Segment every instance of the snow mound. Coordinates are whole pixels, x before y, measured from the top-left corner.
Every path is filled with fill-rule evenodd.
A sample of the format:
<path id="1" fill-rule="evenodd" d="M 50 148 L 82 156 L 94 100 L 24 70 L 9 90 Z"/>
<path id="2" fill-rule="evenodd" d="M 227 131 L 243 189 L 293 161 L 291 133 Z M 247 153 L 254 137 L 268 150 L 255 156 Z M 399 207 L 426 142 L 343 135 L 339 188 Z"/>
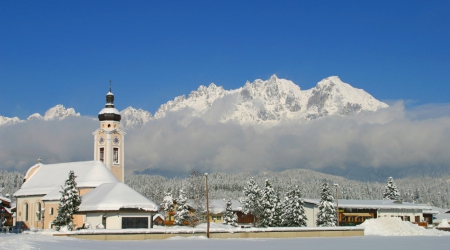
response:
<path id="1" fill-rule="evenodd" d="M 366 220 L 361 226 L 365 227 L 365 235 L 393 236 L 415 236 L 419 235 L 424 236 L 433 236 L 450 235 L 450 233 L 441 231 L 434 229 L 428 229 L 419 226 L 410 222 L 403 221 L 399 218 L 395 217 L 381 217 L 381 218 Z"/>
<path id="2" fill-rule="evenodd" d="M 436 227 L 438 228 L 449 228 L 450 226 L 447 219 L 442 219 L 441 223 Z"/>

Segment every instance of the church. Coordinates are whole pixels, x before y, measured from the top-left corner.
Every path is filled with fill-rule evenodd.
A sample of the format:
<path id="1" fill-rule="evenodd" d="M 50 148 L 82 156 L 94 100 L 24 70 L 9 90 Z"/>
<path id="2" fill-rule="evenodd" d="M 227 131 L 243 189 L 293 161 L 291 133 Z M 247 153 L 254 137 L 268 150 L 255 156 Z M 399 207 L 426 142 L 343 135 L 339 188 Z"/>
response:
<path id="1" fill-rule="evenodd" d="M 16 220 L 17 226 L 23 229 L 39 228 L 46 229 L 51 228 L 58 213 L 58 208 L 61 191 L 70 171 L 73 170 L 76 176 L 77 188 L 82 200 L 79 210 L 74 216 L 73 222 L 76 228 L 88 223 L 94 227 L 101 224 L 107 229 L 138 228 L 150 228 L 152 221 L 152 217 L 159 209 L 158 205 L 124 184 L 124 150 L 126 133 L 119 128 L 121 117 L 120 113 L 114 106 L 114 96 L 110 88 L 106 96 L 106 106 L 97 114 L 101 126 L 93 132 L 94 140 L 94 160 L 90 161 L 49 164 L 44 164 L 40 161 L 29 169 L 24 176 L 24 182 L 21 187 L 14 195 L 17 205 Z"/>

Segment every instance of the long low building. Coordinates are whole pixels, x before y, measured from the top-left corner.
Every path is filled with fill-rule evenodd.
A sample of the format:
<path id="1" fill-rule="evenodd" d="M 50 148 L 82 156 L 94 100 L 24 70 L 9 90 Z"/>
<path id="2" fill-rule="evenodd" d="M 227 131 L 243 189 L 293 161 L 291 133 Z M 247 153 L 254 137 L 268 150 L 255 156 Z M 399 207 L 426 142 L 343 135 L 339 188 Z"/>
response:
<path id="1" fill-rule="evenodd" d="M 339 225 L 344 226 L 351 226 L 363 223 L 366 219 L 384 217 L 398 217 L 405 221 L 416 222 L 427 222 L 428 224 L 432 224 L 433 216 L 434 212 L 431 206 L 427 205 L 390 200 L 338 200 L 339 218 Z M 304 206 L 307 218 L 308 217 L 307 226 L 312 227 L 316 226 L 317 214 L 319 210 L 318 208 L 320 203 L 320 199 L 304 199 Z"/>

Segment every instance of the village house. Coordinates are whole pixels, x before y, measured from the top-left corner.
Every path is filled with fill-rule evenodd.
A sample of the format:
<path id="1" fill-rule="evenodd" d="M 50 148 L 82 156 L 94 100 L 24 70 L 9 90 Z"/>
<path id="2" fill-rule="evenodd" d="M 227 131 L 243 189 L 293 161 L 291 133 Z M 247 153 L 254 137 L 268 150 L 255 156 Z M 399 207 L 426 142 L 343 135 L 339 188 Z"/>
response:
<path id="1" fill-rule="evenodd" d="M 5 197 L 2 196 L 0 192 L 0 229 L 3 225 L 3 227 L 12 227 L 13 225 L 13 216 L 14 212 L 12 210 L 14 209 L 14 205 L 9 198 Z"/>
<path id="2" fill-rule="evenodd" d="M 17 205 L 17 226 L 22 229 L 37 228 L 50 229 L 58 213 L 58 208 L 62 187 L 71 170 L 75 172 L 78 191 L 82 201 L 79 212 L 75 214 L 73 222 L 77 227 L 81 227 L 87 222 L 94 226 L 100 223 L 107 228 L 147 228 L 151 226 L 151 216 L 159 210 L 159 206 L 124 184 L 124 140 L 125 132 L 119 129 L 121 117 L 119 112 L 114 106 L 114 96 L 110 89 L 106 96 L 106 105 L 99 113 L 100 128 L 93 132 L 94 138 L 94 161 L 73 162 L 53 164 L 44 164 L 40 162 L 29 169 L 25 175 L 24 182 L 19 190 L 14 195 Z"/>
<path id="3" fill-rule="evenodd" d="M 352 226 L 361 224 L 367 219 L 383 217 L 397 217 L 405 221 L 409 221 L 415 223 L 420 223 L 431 224 L 432 222 L 434 212 L 431 206 L 426 205 L 390 200 L 338 200 L 339 218 L 339 226 Z M 304 199 L 304 206 L 306 215 L 308 219 L 307 224 L 308 227 L 315 227 L 317 218 L 316 216 L 319 210 L 318 208 L 320 203 L 320 199 Z"/>
<path id="4" fill-rule="evenodd" d="M 218 199 L 209 200 L 209 221 L 215 223 L 223 223 L 224 216 L 223 216 L 226 210 L 226 201 Z M 253 223 L 255 219 L 253 215 L 249 214 L 247 215 L 242 212 L 242 204 L 237 200 L 231 200 L 232 206 L 232 211 L 237 215 L 238 221 L 237 220 L 238 225 L 248 225 Z M 170 212 L 166 212 L 165 216 L 161 216 L 161 220 L 163 220 L 162 224 L 167 225 L 174 225 L 174 220 L 175 210 Z M 189 210 L 191 214 L 195 213 L 194 204 L 194 200 L 188 200 L 187 205 L 189 206 Z M 176 202 L 174 202 L 174 206 L 176 211 Z"/>

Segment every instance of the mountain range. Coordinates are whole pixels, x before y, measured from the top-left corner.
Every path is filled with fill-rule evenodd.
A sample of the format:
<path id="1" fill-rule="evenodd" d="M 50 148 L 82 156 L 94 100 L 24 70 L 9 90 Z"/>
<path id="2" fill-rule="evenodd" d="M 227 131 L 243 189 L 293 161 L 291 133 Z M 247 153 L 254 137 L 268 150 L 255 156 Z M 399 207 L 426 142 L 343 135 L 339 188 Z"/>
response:
<path id="1" fill-rule="evenodd" d="M 171 113 L 181 114 L 186 120 L 196 116 L 210 123 L 231 122 L 243 125 L 259 125 L 265 127 L 275 126 L 281 122 L 303 122 L 331 115 L 343 116 L 365 112 L 372 112 L 389 106 L 377 100 L 364 90 L 355 88 L 344 82 L 337 76 L 333 76 L 323 79 L 313 88 L 306 90 L 301 90 L 299 86 L 289 80 L 279 78 L 274 75 L 267 80 L 258 79 L 251 83 L 247 81 L 244 86 L 233 90 L 226 90 L 212 83 L 208 86 L 201 86 L 186 97 L 185 95 L 179 96 L 161 105 L 154 115 L 145 110 L 128 107 L 121 111 L 122 118 L 121 125 L 125 128 L 138 128 L 155 119 L 161 119 Z M 58 120 L 81 115 L 72 108 L 66 108 L 60 104 L 47 110 L 43 116 L 37 113 L 30 115 L 25 121 L 15 117 L 11 118 L 0 116 L 0 125 L 5 125 L 36 120 Z"/>

